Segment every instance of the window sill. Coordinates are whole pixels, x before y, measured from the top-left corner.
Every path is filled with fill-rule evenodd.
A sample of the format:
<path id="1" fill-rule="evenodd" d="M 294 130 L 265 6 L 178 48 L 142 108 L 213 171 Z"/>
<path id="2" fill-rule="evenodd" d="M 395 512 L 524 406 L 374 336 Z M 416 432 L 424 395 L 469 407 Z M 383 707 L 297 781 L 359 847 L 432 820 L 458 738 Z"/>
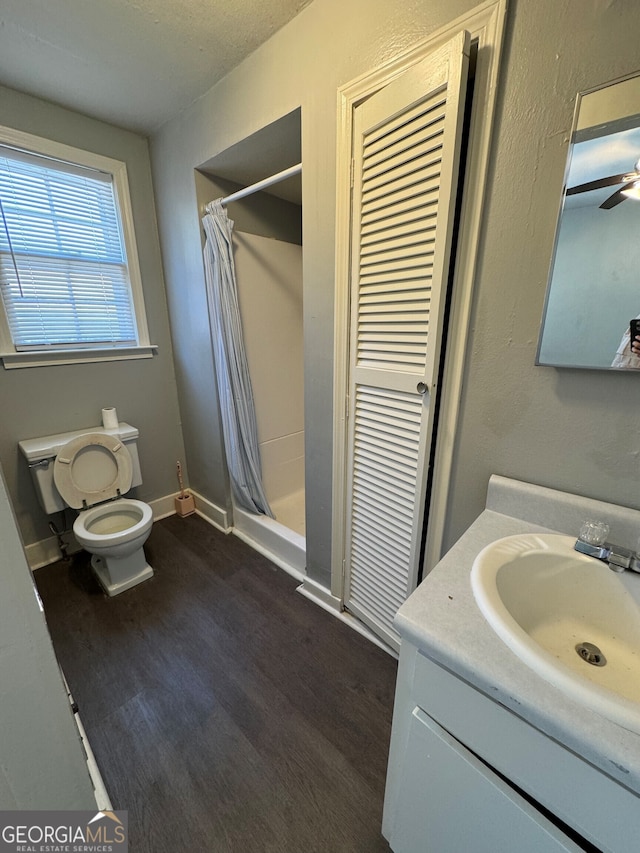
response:
<path id="1" fill-rule="evenodd" d="M 77 349 L 69 350 L 58 350 L 50 352 L 42 351 L 31 351 L 7 353 L 0 353 L 5 369 L 9 369 L 98 362 L 152 358 L 158 349 L 157 345 L 144 345 L 134 347 L 81 350 Z"/>

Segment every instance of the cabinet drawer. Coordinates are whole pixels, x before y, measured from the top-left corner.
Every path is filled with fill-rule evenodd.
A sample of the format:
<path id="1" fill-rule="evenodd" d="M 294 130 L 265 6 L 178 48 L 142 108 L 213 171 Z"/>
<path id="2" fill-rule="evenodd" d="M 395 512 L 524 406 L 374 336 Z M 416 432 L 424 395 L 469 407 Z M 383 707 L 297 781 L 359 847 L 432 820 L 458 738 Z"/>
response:
<path id="1" fill-rule="evenodd" d="M 533 807 L 421 710 L 416 707 L 411 717 L 398 798 L 398 805 L 390 840 L 393 853 L 458 853 L 471 850 L 476 853 L 558 853 L 565 850 L 574 853 L 581 850 Z"/>

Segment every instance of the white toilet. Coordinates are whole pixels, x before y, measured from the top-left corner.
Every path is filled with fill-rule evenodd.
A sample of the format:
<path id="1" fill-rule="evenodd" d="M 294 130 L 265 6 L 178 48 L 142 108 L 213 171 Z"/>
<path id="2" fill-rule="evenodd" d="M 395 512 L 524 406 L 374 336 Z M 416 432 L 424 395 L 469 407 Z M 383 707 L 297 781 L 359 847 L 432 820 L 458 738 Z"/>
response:
<path id="1" fill-rule="evenodd" d="M 91 565 L 105 591 L 112 596 L 124 591 L 151 577 L 154 571 L 147 563 L 143 548 L 151 530 L 153 519 L 151 507 L 143 502 L 122 497 L 133 487 L 142 483 L 137 448 L 138 430 L 127 424 L 120 424 L 114 429 L 96 428 L 90 431 L 79 431 L 23 441 L 18 444 L 28 462 L 41 504 L 48 515 L 70 506 L 80 512 L 72 528 L 79 545 L 92 554 Z"/>

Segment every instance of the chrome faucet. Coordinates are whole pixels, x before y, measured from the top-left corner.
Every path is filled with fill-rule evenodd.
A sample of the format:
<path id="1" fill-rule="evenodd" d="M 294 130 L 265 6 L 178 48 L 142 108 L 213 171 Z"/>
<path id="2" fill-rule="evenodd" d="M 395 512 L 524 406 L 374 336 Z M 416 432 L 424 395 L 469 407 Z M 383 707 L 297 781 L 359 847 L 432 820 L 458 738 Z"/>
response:
<path id="1" fill-rule="evenodd" d="M 640 573 L 640 554 L 631 550 L 606 541 L 609 531 L 609 526 L 603 522 L 595 522 L 587 521 L 581 527 L 579 536 L 573 548 L 577 551 L 607 563 L 610 569 L 616 572 L 621 572 L 628 570 Z"/>

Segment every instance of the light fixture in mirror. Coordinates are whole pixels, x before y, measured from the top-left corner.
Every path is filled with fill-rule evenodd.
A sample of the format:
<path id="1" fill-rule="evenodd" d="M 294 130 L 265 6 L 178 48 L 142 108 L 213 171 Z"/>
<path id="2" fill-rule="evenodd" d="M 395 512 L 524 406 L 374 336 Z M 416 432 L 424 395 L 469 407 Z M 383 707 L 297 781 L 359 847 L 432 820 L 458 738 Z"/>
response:
<path id="1" fill-rule="evenodd" d="M 562 205 L 558 225 L 536 362 L 541 365 L 598 369 L 640 370 L 640 344 L 636 347 L 630 331 L 631 320 L 640 317 L 640 75 L 634 75 L 578 95 L 566 173 Z"/>

